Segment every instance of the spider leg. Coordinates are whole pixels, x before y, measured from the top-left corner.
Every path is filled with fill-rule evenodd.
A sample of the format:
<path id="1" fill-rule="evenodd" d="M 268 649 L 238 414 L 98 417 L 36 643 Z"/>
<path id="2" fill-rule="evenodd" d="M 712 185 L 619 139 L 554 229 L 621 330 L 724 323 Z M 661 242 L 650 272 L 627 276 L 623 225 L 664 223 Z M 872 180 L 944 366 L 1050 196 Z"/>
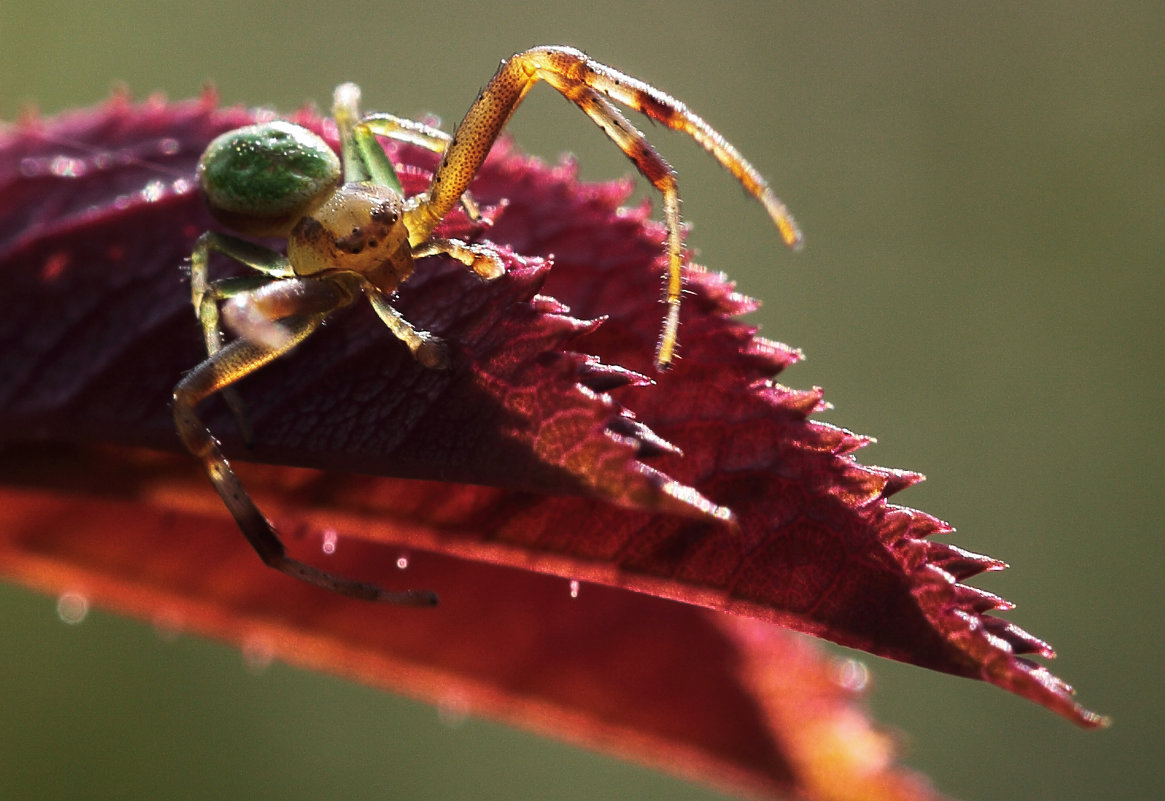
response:
<path id="1" fill-rule="evenodd" d="M 419 364 L 430 369 L 448 369 L 451 365 L 446 345 L 440 338 L 426 331 L 419 330 L 402 315 L 390 302 L 390 298 L 370 284 L 365 286 L 365 293 L 375 312 L 389 330 L 402 342 L 407 346 Z"/>
<path id="2" fill-rule="evenodd" d="M 284 256 L 272 250 L 235 237 L 208 231 L 198 239 L 192 252 L 190 268 L 192 305 L 202 328 L 208 356 L 214 356 L 223 346 L 219 317 L 219 302 L 257 289 L 274 280 L 295 275 Z M 213 250 L 257 271 L 262 274 L 209 281 L 209 255 Z M 228 386 L 222 393 L 223 398 L 231 411 L 243 440 L 249 445 L 253 439 L 253 433 L 245 412 L 245 406 L 237 392 Z"/>
<path id="3" fill-rule="evenodd" d="M 332 112 L 340 139 L 344 181 L 349 182 L 371 181 L 394 189 L 403 197 L 403 188 L 389 159 L 376 140 L 374 132 L 366 126 L 359 126 L 360 119 L 359 104 L 361 91 L 355 83 L 345 83 L 338 86 L 334 91 Z"/>
<path id="4" fill-rule="evenodd" d="M 441 339 L 426 331 L 419 330 L 400 313 L 391 303 L 391 298 L 367 281 L 364 285 L 365 294 L 377 315 L 393 334 L 407 346 L 420 364 L 431 369 L 448 369 L 451 365 L 447 347 Z M 493 280 L 502 276 L 506 270 L 500 258 L 490 247 L 470 244 L 454 239 L 431 237 L 428 241 L 413 249 L 413 258 L 423 258 L 443 253 L 463 263 L 485 280 Z"/>
<path id="5" fill-rule="evenodd" d="M 291 335 L 282 321 L 289 317 L 329 313 L 353 302 L 360 294 L 359 278 L 346 274 L 334 274 L 326 278 L 293 278 L 269 282 L 250 291 L 234 295 L 222 308 L 222 316 L 227 327 L 238 337 L 269 348 L 283 350 L 291 340 Z"/>
<path id="6" fill-rule="evenodd" d="M 442 154 L 452 139 L 450 135 L 442 130 L 418 121 L 378 112 L 364 115 L 356 125 L 366 127 L 375 134 L 421 147 L 437 154 Z"/>
<path id="7" fill-rule="evenodd" d="M 364 126 L 377 135 L 415 145 L 442 155 L 452 139 L 449 134 L 439 129 L 420 122 L 383 113 L 373 113 L 364 116 L 357 127 Z M 479 207 L 468 191 L 461 195 L 460 203 L 468 217 L 475 222 L 481 218 Z"/>
<path id="8" fill-rule="evenodd" d="M 203 399 L 226 388 L 243 377 L 259 369 L 295 347 L 318 328 L 325 315 L 321 313 L 287 318 L 282 323 L 287 333 L 287 341 L 280 347 L 272 347 L 245 339 L 234 340 L 197 366 L 181 380 L 174 390 L 173 413 L 177 430 L 186 448 L 202 462 L 212 483 L 251 545 L 265 564 L 288 575 L 340 594 L 358 599 L 407 605 L 430 606 L 436 603 L 435 594 L 423 591 L 388 592 L 374 585 L 342 578 L 289 557 L 277 533 L 254 503 L 225 458 L 217 442 L 196 414 L 195 407 Z"/>
<path id="9" fill-rule="evenodd" d="M 360 88 L 353 83 L 339 85 L 334 93 L 333 114 L 340 135 L 345 181 L 369 181 L 393 188 L 403 196 L 404 192 L 394 167 L 376 137 L 382 136 L 422 147 L 438 154 L 443 153 L 452 138 L 444 131 L 417 121 L 401 118 L 390 114 L 378 113 L 361 116 L 359 110 Z M 480 220 L 480 210 L 467 191 L 460 201 L 470 219 Z"/>
<path id="10" fill-rule="evenodd" d="M 575 90 L 576 96 L 571 98 L 620 148 L 661 193 L 664 207 L 664 216 L 668 231 L 667 247 L 669 263 L 664 298 L 667 310 L 663 327 L 657 344 L 656 363 L 662 367 L 669 366 L 673 359 L 678 334 L 679 316 L 683 287 L 682 223 L 676 173 L 623 114 L 595 90 L 580 87 Z"/>
<path id="11" fill-rule="evenodd" d="M 788 244 L 799 245 L 801 237 L 794 220 L 755 168 L 716 131 L 681 102 L 647 84 L 588 58 L 582 51 L 554 46 L 529 49 L 504 61 L 462 120 L 438 167 L 426 201 L 406 210 L 405 219 L 414 247 L 425 241 L 467 188 L 511 115 L 534 84 L 542 79 L 587 113 L 636 165 L 642 174 L 664 195 L 669 254 L 668 313 L 657 352 L 657 365 L 667 367 L 673 355 L 682 275 L 679 205 L 674 173 L 637 130 L 600 95 L 611 98 L 675 130 L 689 134 L 763 204 Z"/>
<path id="12" fill-rule="evenodd" d="M 502 276 L 505 270 L 502 260 L 492 248 L 482 245 L 469 244 L 460 240 L 437 237 L 430 237 L 427 241 L 412 250 L 414 258 L 423 258 L 443 253 L 464 264 L 485 280 L 494 280 Z"/>

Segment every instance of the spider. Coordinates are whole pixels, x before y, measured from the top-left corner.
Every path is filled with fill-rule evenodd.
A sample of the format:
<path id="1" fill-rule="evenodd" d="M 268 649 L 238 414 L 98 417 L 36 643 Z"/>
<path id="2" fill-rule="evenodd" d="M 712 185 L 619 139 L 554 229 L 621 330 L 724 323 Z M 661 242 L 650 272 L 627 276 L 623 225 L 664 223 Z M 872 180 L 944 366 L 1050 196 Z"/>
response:
<path id="1" fill-rule="evenodd" d="M 423 124 L 385 114 L 358 114 L 359 88 L 345 83 L 335 91 L 333 113 L 342 146 L 339 159 L 323 139 L 302 127 L 282 121 L 252 125 L 223 134 L 210 143 L 198 162 L 198 179 L 214 217 L 240 235 L 287 239 L 286 255 L 233 235 L 208 231 L 197 240 L 190 261 L 192 303 L 203 332 L 208 356 L 174 387 L 173 416 L 182 443 L 201 462 L 230 513 L 266 565 L 307 582 L 358 599 L 408 605 L 435 605 L 436 595 L 426 591 L 393 592 L 335 575 L 289 557 L 276 531 L 249 496 L 195 410 L 199 401 L 221 392 L 248 442 L 251 434 L 233 384 L 296 347 L 318 329 L 328 315 L 364 296 L 390 331 L 407 346 L 420 364 L 433 369 L 448 369 L 451 357 L 440 339 L 411 325 L 392 305 L 393 292 L 413 274 L 415 260 L 445 253 L 489 281 L 505 272 L 500 258 L 488 247 L 433 235 L 437 225 L 459 204 L 473 217 L 477 212 L 467 189 L 512 113 L 537 81 L 546 81 L 598 125 L 662 195 L 667 232 L 666 313 L 656 352 L 656 365 L 664 370 L 674 358 L 682 287 L 682 228 L 675 172 L 611 102 L 616 101 L 693 138 L 762 203 L 788 245 L 801 243 L 797 225 L 757 171 L 718 133 L 677 99 L 567 47 L 542 45 L 507 58 L 471 106 L 453 136 Z M 378 136 L 409 142 L 442 154 L 428 192 L 406 199 Z M 257 274 L 209 281 L 209 253 L 219 253 L 255 270 Z M 225 345 L 220 329 L 220 314 L 236 337 Z"/>

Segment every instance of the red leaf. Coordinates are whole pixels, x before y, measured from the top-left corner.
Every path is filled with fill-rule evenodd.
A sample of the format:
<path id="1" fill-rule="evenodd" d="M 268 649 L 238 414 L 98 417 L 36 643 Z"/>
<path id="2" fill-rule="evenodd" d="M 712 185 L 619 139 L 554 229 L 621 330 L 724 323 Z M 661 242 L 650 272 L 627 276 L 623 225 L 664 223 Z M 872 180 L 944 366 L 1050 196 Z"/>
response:
<path id="1" fill-rule="evenodd" d="M 312 468 L 254 467 L 241 472 L 244 483 L 297 549 L 308 553 L 345 532 L 326 564 L 336 573 L 441 591 L 443 606 L 435 612 L 387 610 L 328 595 L 261 568 L 192 461 L 179 452 L 167 405 L 174 382 L 201 357 L 200 336 L 178 268 L 198 233 L 212 225 L 190 183 L 193 164 L 211 136 L 254 119 L 254 114 L 199 102 L 132 107 L 122 101 L 0 134 L 0 287 L 9 301 L 0 328 L 6 378 L 0 388 L 0 479 L 5 483 L 0 571 L 54 592 L 73 585 L 129 613 L 151 616 L 162 606 L 177 610 L 195 628 L 239 642 L 263 636 L 281 656 L 432 698 L 463 692 L 474 708 L 624 751 L 741 787 L 823 794 L 840 783 L 862 798 L 855 776 L 876 762 L 875 779 L 893 797 L 924 797 L 883 771 L 872 736 L 844 710 L 833 684 L 820 708 L 803 702 L 824 680 L 801 644 L 769 626 L 614 589 L 624 588 L 773 622 L 892 658 L 994 682 L 1090 727 L 1103 720 L 1074 703 L 1069 687 L 1019 654 L 1053 655 L 1049 646 L 987 612 L 1008 604 L 958 581 L 1003 564 L 925 538 L 950 530 L 942 521 L 885 500 L 921 476 L 857 464 L 850 454 L 867 439 L 809 418 L 822 404 L 821 391 L 795 391 L 769 381 L 799 356 L 731 318 L 754 306 L 719 275 L 690 273 L 678 367 L 646 384 L 657 330 L 662 232 L 643 209 L 623 211 L 627 184 L 581 185 L 568 164 L 550 168 L 497 147 L 472 189 L 493 210 L 484 232 L 456 217 L 449 230 L 485 237 L 503 248 L 508 276 L 485 286 L 459 266 L 430 259 L 400 293 L 401 311 L 455 346 L 453 371 L 421 369 L 366 308 L 344 312 L 297 351 L 242 384 L 257 443 L 246 451 L 218 401 L 206 404 L 205 418 L 233 458 Z M 432 156 L 402 147 L 396 154 L 409 192 L 423 189 Z M 847 733 L 837 755 L 820 745 L 822 725 Z M 562 578 L 585 581 L 585 603 L 571 603 Z M 773 691 L 776 681 L 797 687 L 796 704 Z M 411 562 L 403 575 L 392 566 L 404 548 Z M 296 120 L 319 130 L 320 121 L 301 113 Z"/>

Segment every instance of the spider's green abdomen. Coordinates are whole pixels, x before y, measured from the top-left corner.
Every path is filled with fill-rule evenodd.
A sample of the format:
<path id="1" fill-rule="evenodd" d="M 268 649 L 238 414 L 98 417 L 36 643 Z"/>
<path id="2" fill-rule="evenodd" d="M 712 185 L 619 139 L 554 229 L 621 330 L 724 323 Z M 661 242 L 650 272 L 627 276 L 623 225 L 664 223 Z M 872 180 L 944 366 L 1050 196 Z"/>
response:
<path id="1" fill-rule="evenodd" d="M 302 127 L 282 120 L 243 127 L 220 135 L 205 149 L 198 166 L 198 178 L 213 213 L 236 229 L 246 233 L 277 235 L 296 221 L 306 208 L 337 184 L 341 176 L 341 166 L 338 157 L 321 137 Z"/>

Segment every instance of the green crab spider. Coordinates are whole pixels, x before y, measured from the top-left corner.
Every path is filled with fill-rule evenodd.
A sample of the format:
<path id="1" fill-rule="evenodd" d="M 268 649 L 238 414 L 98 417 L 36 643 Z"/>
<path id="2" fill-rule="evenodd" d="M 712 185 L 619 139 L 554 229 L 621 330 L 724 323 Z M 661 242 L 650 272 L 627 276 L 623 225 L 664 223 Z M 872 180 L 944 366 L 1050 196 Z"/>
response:
<path id="1" fill-rule="evenodd" d="M 248 442 L 250 430 L 233 384 L 287 353 L 315 332 L 330 314 L 364 296 L 385 325 L 426 368 L 448 369 L 449 353 L 440 339 L 411 325 L 392 305 L 393 292 L 414 273 L 414 261 L 442 253 L 460 261 L 486 281 L 504 274 L 502 259 L 488 247 L 433 235 L 438 225 L 458 204 L 477 216 L 467 189 L 514 110 L 537 81 L 545 81 L 590 117 L 662 195 L 667 232 L 666 313 L 656 352 L 657 367 L 666 369 L 674 359 L 682 288 L 682 229 L 676 173 L 610 101 L 616 101 L 696 140 L 763 205 L 788 246 L 799 246 L 801 237 L 794 220 L 757 171 L 721 135 L 679 101 L 653 87 L 565 47 L 543 45 L 507 58 L 470 108 L 453 136 L 423 124 L 385 114 L 359 115 L 359 88 L 343 83 L 335 92 L 333 113 L 342 146 L 339 158 L 319 136 L 284 120 L 253 125 L 225 133 L 210 143 L 198 163 L 198 179 L 214 218 L 240 235 L 287 239 L 286 255 L 230 234 L 207 231 L 197 241 L 190 259 L 192 305 L 203 332 L 208 356 L 175 386 L 173 401 L 174 424 L 185 447 L 202 462 L 210 480 L 253 548 L 268 567 L 340 594 L 364 600 L 422 606 L 436 604 L 436 594 L 426 591 L 391 592 L 369 584 L 340 577 L 289 557 L 276 531 L 251 499 L 195 409 L 208 396 L 222 392 Z M 407 199 L 378 136 L 408 142 L 442 154 L 427 192 Z M 254 275 L 210 281 L 207 266 L 214 251 L 255 270 Z M 219 317 L 237 337 L 224 344 Z"/>

